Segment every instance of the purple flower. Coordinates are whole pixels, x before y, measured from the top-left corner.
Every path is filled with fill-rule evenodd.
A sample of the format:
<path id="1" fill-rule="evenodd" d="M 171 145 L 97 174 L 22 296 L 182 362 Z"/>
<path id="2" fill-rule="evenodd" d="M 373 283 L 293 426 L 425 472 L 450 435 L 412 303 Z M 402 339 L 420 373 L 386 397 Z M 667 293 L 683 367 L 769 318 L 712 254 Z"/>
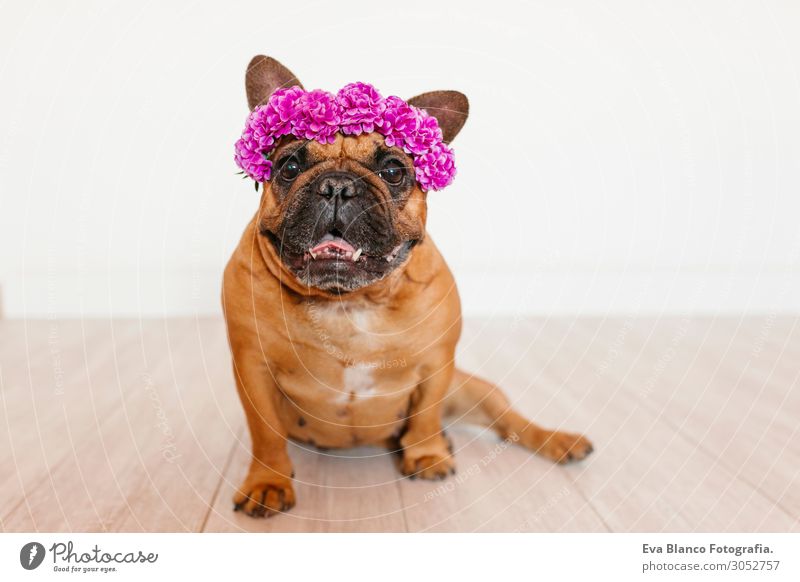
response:
<path id="1" fill-rule="evenodd" d="M 266 106 L 273 116 L 269 120 L 275 124 L 271 127 L 275 127 L 280 123 L 290 124 L 294 119 L 298 112 L 302 100 L 306 94 L 304 90 L 297 86 L 287 88 L 283 88 L 275 90 L 270 97 Z"/>
<path id="2" fill-rule="evenodd" d="M 270 179 L 272 162 L 266 157 L 272 149 L 279 138 L 290 133 L 292 126 L 292 118 L 305 91 L 296 87 L 275 90 L 267 103 L 254 109 L 248 117 L 242 136 L 235 146 L 235 160 L 238 166 L 244 170 L 247 175 L 259 183 Z"/>
<path id="3" fill-rule="evenodd" d="M 414 128 L 405 135 L 404 140 L 404 148 L 406 152 L 417 155 L 421 155 L 427 153 L 437 144 L 442 143 L 442 133 L 435 118 L 422 111 L 418 110 L 418 114 Z"/>
<path id="4" fill-rule="evenodd" d="M 339 130 L 340 110 L 333 95 L 323 90 L 316 90 L 305 93 L 298 102 L 292 117 L 292 135 L 302 139 L 315 140 L 321 143 L 332 143 L 335 139 L 335 133 Z"/>
<path id="5" fill-rule="evenodd" d="M 357 135 L 376 131 L 383 135 L 387 146 L 401 148 L 413 158 L 416 180 L 422 190 L 438 190 L 447 186 L 453 181 L 456 171 L 452 149 L 445 144 L 436 118 L 395 96 L 383 98 L 373 86 L 360 82 L 346 85 L 335 96 L 325 91 L 317 90 L 307 92 L 297 87 L 276 90 L 265 105 L 256 108 L 249 115 L 240 139 L 235 144 L 235 162 L 246 174 L 258 182 L 270 180 L 272 164 L 268 157 L 280 137 L 290 134 L 300 139 L 315 140 L 323 144 L 335 141 L 336 134 Z"/>
<path id="6" fill-rule="evenodd" d="M 430 151 L 422 155 L 416 156 L 414 158 L 415 173 L 416 179 L 422 190 L 440 190 L 451 184 L 455 176 L 456 171 L 453 152 L 451 148 L 442 142 L 433 146 Z"/>
<path id="7" fill-rule="evenodd" d="M 253 150 L 253 142 L 248 140 L 244 136 L 235 143 L 235 160 L 238 166 L 250 177 L 257 182 L 263 182 L 269 180 L 271 173 L 271 169 L 272 163 L 264 157 L 261 151 Z"/>
<path id="8" fill-rule="evenodd" d="M 386 145 L 390 147 L 403 147 L 407 136 L 414 132 L 418 124 L 419 110 L 410 105 L 398 97 L 394 96 L 390 96 L 385 99 L 386 108 L 381 119 L 378 124 L 378 131 L 385 136 Z"/>
<path id="9" fill-rule="evenodd" d="M 370 133 L 374 131 L 386 107 L 383 98 L 373 86 L 365 83 L 357 82 L 346 85 L 337 93 L 336 102 L 340 109 L 341 119 L 341 132 L 346 135 L 359 135 L 363 133 Z"/>

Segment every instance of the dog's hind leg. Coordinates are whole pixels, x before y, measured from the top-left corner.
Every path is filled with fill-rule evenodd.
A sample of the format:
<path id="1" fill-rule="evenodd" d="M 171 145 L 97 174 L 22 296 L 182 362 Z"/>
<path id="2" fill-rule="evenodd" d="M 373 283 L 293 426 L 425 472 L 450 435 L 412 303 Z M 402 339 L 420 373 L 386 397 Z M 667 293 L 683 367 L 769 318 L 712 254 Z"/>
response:
<path id="1" fill-rule="evenodd" d="M 512 440 L 560 464 L 582 459 L 589 455 L 593 449 L 589 440 L 580 435 L 544 429 L 514 410 L 505 394 L 496 385 L 456 368 L 449 392 L 444 402 L 444 414 L 457 420 L 488 426 L 503 438 Z"/>

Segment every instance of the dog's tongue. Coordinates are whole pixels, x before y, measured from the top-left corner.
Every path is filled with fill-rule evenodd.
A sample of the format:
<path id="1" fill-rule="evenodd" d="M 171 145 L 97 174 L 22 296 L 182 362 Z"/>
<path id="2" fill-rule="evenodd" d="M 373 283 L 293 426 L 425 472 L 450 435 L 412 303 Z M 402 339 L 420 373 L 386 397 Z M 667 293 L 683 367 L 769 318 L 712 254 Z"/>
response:
<path id="1" fill-rule="evenodd" d="M 332 234 L 326 234 L 317 245 L 309 250 L 315 254 L 316 254 L 325 250 L 339 250 L 339 251 L 352 253 L 356 251 L 352 245 L 342 238 L 333 236 Z"/>
<path id="2" fill-rule="evenodd" d="M 317 245 L 308 250 L 310 254 L 314 259 L 323 258 L 345 258 L 353 260 L 356 250 L 352 245 L 342 238 L 333 235 L 329 233 L 324 236 Z"/>

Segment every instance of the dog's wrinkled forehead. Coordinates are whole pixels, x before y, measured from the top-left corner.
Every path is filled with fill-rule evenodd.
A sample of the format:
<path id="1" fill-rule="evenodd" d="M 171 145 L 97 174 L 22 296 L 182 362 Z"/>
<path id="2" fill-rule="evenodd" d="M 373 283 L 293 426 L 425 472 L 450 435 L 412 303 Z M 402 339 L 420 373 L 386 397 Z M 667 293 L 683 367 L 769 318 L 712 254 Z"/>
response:
<path id="1" fill-rule="evenodd" d="M 307 164 L 315 164 L 331 160 L 351 160 L 366 166 L 372 166 L 378 158 L 390 152 L 404 158 L 408 157 L 402 150 L 386 146 L 381 136 L 373 133 L 356 136 L 338 136 L 334 142 L 329 144 L 321 144 L 315 141 L 306 141 L 294 139 L 284 139 L 278 146 L 272 158 L 277 161 L 291 155 L 302 154 Z M 409 157 L 408 162 L 412 163 Z"/>

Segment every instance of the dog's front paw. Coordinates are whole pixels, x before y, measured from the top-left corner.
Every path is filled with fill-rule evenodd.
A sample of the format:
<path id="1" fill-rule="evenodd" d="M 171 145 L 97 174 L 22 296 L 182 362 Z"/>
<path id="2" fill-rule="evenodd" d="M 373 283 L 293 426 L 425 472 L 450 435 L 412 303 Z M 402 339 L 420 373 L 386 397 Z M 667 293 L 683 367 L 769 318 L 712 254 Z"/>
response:
<path id="1" fill-rule="evenodd" d="M 259 472 L 250 474 L 234 496 L 234 511 L 240 510 L 253 517 L 268 517 L 288 510 L 295 505 L 295 495 L 290 477 L 272 473 Z"/>
<path id="2" fill-rule="evenodd" d="M 404 453 L 402 464 L 402 473 L 412 479 L 419 478 L 430 480 L 441 480 L 450 475 L 455 473 L 455 465 L 452 455 L 424 455 L 418 458 L 411 458 Z"/>
<path id="3" fill-rule="evenodd" d="M 406 442 L 402 452 L 401 472 L 413 479 L 417 477 L 430 480 L 440 480 L 455 473 L 455 465 L 452 453 L 452 446 L 449 440 L 444 435 L 438 435 L 433 440 L 423 443 L 410 444 Z"/>
<path id="4" fill-rule="evenodd" d="M 543 429 L 529 446 L 538 453 L 560 464 L 563 464 L 583 459 L 593 452 L 593 447 L 590 441 L 585 437 L 581 435 L 557 431 L 544 431 Z"/>

